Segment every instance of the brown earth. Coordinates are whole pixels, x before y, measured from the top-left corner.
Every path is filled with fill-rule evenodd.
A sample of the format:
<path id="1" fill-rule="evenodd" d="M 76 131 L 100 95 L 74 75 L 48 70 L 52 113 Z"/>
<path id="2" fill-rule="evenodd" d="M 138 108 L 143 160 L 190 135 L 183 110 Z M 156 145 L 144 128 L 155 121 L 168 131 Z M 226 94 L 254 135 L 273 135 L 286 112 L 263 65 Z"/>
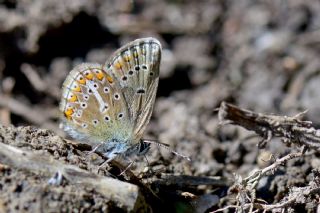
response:
<path id="1" fill-rule="evenodd" d="M 259 179 L 254 189 L 248 189 L 243 184 L 252 171 L 265 168 L 290 153 L 301 153 L 301 147 L 286 143 L 275 137 L 262 148 L 257 147 L 261 139 L 255 133 L 234 125 L 220 125 L 216 109 L 225 101 L 261 113 L 293 116 L 307 109 L 304 119 L 312 121 L 314 129 L 320 126 L 320 30 L 320 3 L 314 0 L 276 1 L 221 1 L 217 0 L 199 1 L 126 1 L 86 1 L 74 0 L 67 3 L 61 0 L 33 1 L 3 0 L 0 4 L 0 119 L 0 212 L 211 212 L 224 207 L 226 212 L 272 211 L 277 212 L 315 212 L 320 209 L 319 154 L 316 149 L 309 149 L 300 156 L 286 161 Z M 82 62 L 93 62 L 104 63 L 113 51 L 129 41 L 152 35 L 161 41 L 163 48 L 158 94 L 152 119 L 145 134 L 145 138 L 152 138 L 168 144 L 177 152 L 190 156 L 190 162 L 154 145 L 147 155 L 148 162 L 142 157 L 122 176 L 118 175 L 129 163 L 121 159 L 112 163 L 110 168 L 97 168 L 105 160 L 97 154 L 87 154 L 93 147 L 62 139 L 66 136 L 59 128 L 59 118 L 58 105 L 63 81 L 72 67 Z M 63 179 L 57 182 L 61 174 Z"/>

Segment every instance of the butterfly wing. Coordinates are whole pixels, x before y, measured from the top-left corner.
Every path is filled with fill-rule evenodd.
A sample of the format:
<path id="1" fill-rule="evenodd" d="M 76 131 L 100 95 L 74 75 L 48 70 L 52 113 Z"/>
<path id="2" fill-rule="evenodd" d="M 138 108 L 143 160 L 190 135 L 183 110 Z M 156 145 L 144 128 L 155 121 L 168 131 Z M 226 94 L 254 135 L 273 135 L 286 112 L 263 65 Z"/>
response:
<path id="1" fill-rule="evenodd" d="M 63 85 L 63 92 L 62 99 L 60 103 L 60 109 L 63 113 L 62 120 L 63 129 L 67 132 L 74 138 L 95 144 L 112 140 L 113 139 L 117 139 L 117 141 L 127 141 L 132 137 L 133 129 L 129 119 L 129 112 L 122 92 L 119 83 L 112 75 L 99 64 L 84 63 L 74 68 L 67 77 Z"/>
<path id="2" fill-rule="evenodd" d="M 104 65 L 85 63 L 74 68 L 67 77 L 63 85 L 63 94 L 60 106 L 60 110 L 63 114 L 62 124 L 64 129 L 74 138 L 95 144 L 105 142 L 103 147 L 108 158 L 113 158 L 116 154 L 125 152 L 135 144 L 139 142 L 152 114 L 159 77 L 159 67 L 161 56 L 161 45 L 155 38 L 145 38 L 136 40 L 127 44 L 114 53 L 110 60 Z"/>
<path id="3" fill-rule="evenodd" d="M 126 102 L 129 113 L 129 118 L 133 127 L 133 140 L 136 144 L 141 138 L 150 119 L 155 101 L 159 78 L 159 71 L 161 56 L 161 45 L 159 41 L 153 38 L 144 38 L 142 39 L 138 39 L 124 46 L 117 51 L 115 53 L 109 62 L 105 63 L 107 67 L 119 82 L 122 93 Z"/>

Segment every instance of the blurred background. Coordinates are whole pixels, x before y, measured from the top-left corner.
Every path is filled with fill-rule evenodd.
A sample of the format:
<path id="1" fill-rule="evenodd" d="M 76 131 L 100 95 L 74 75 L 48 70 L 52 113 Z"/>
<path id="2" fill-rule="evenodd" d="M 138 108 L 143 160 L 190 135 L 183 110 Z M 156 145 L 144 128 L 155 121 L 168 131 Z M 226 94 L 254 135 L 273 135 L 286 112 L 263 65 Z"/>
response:
<path id="1" fill-rule="evenodd" d="M 223 100 L 259 112 L 284 115 L 294 115 L 308 108 L 307 118 L 319 127 L 320 121 L 320 2 L 315 0 L 267 0 L 261 1 L 239 0 L 235 1 L 227 0 L 167 0 L 132 1 L 126 0 L 93 0 L 89 1 L 77 0 L 68 1 L 60 0 L 36 0 L 32 1 L 0 0 L 0 123 L 4 125 L 29 125 L 49 129 L 63 135 L 58 127 L 59 113 L 58 108 L 62 83 L 70 70 L 76 65 L 83 62 L 93 62 L 104 63 L 113 52 L 122 45 L 137 38 L 152 36 L 160 40 L 163 46 L 163 52 L 158 93 L 154 113 L 146 134 L 150 138 L 154 138 L 171 145 L 178 151 L 190 155 L 194 161 L 190 169 L 173 170 L 192 175 L 221 175 L 231 177 L 233 172 L 244 174 L 258 166 L 258 157 L 261 153 L 255 145 L 260 140 L 243 141 L 250 133 L 240 128 L 231 126 L 220 128 L 215 111 Z M 275 143 L 268 148 L 273 153 L 280 154 L 288 149 L 280 143 Z M 168 152 L 161 152 L 163 156 L 168 157 Z M 173 157 L 173 162 L 182 160 Z"/>

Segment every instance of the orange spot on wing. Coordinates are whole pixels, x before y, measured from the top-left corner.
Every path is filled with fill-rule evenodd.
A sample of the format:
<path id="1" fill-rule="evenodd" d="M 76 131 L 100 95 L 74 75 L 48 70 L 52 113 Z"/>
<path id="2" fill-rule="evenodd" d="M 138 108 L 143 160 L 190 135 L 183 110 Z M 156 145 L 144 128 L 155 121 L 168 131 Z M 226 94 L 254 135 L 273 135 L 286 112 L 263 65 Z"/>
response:
<path id="1" fill-rule="evenodd" d="M 127 55 L 125 55 L 124 58 L 125 61 L 128 62 L 131 60 L 131 56 Z"/>
<path id="2" fill-rule="evenodd" d="M 113 79 L 110 75 L 106 75 L 108 76 L 106 77 L 109 83 L 113 83 Z"/>
<path id="3" fill-rule="evenodd" d="M 83 76 L 79 76 L 77 80 L 77 82 L 84 85 L 86 82 L 86 81 Z"/>
<path id="4" fill-rule="evenodd" d="M 72 94 L 70 98 L 67 100 L 70 102 L 76 102 L 78 99 L 76 95 Z"/>
<path id="5" fill-rule="evenodd" d="M 100 71 L 95 73 L 96 77 L 98 80 L 102 80 L 104 78 L 104 74 Z"/>
<path id="6" fill-rule="evenodd" d="M 73 87 L 72 90 L 72 91 L 76 92 L 80 92 L 81 90 L 80 86 L 78 85 L 75 86 L 77 87 Z"/>
<path id="7" fill-rule="evenodd" d="M 118 62 L 114 64 L 114 66 L 116 69 L 120 69 L 122 66 L 123 65 L 119 62 Z"/>
<path id="8" fill-rule="evenodd" d="M 88 71 L 84 73 L 86 78 L 89 80 L 92 80 L 94 76 L 93 75 L 90 71 Z"/>
<path id="9" fill-rule="evenodd" d="M 72 114 L 73 116 L 74 111 L 72 107 L 68 108 L 67 108 L 64 113 L 64 114 L 67 119 L 71 119 Z"/>

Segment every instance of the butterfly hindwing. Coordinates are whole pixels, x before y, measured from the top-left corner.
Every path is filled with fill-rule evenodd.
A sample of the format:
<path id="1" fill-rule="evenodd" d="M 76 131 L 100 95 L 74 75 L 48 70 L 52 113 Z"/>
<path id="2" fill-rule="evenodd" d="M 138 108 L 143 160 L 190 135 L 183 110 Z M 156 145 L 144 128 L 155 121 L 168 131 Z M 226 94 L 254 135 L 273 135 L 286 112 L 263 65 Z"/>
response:
<path id="1" fill-rule="evenodd" d="M 115 78 L 103 68 L 103 66 L 98 64 L 84 63 L 74 68 L 70 73 L 64 83 L 63 88 L 63 97 L 60 105 L 60 109 L 64 114 L 64 128 L 69 134 L 75 138 L 95 143 L 99 143 L 102 141 L 106 141 L 111 138 L 118 137 L 126 139 L 132 136 L 132 130 L 130 130 L 130 122 L 128 118 L 129 111 L 128 110 L 121 90 Z"/>

